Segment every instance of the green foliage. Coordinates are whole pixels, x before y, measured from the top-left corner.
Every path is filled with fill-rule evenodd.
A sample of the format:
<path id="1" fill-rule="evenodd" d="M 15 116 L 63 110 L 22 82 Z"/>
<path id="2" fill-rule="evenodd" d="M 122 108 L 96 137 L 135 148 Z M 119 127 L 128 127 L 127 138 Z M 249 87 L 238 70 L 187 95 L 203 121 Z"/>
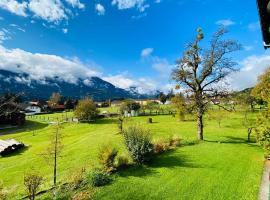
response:
<path id="1" fill-rule="evenodd" d="M 183 94 L 180 93 L 176 95 L 170 100 L 172 101 L 172 105 L 176 108 L 179 116 L 179 120 L 182 121 L 186 120 L 185 119 L 185 116 L 187 112 L 187 106 L 185 100 L 185 98 Z"/>
<path id="2" fill-rule="evenodd" d="M 148 100 L 145 106 L 143 106 L 143 109 L 146 110 L 150 110 L 150 111 L 159 109 L 159 105 L 158 102 L 154 101 L 152 101 Z"/>
<path id="3" fill-rule="evenodd" d="M 141 108 L 140 104 L 135 102 L 136 101 L 130 100 L 125 100 L 121 105 L 120 109 L 121 113 L 125 113 L 123 112 L 126 111 L 131 112 L 132 110 L 137 111 Z"/>
<path id="4" fill-rule="evenodd" d="M 71 180 L 70 186 L 71 184 L 72 189 L 77 189 L 83 185 L 84 183 L 85 172 L 85 168 L 81 168 L 81 169 L 74 171 L 71 176 L 68 177 L 69 180 Z"/>
<path id="5" fill-rule="evenodd" d="M 130 126 L 125 131 L 124 129 L 123 134 L 127 150 L 128 150 L 134 162 L 139 165 L 147 162 L 151 159 L 153 152 L 153 144 L 151 143 L 151 139 L 150 132 L 144 129 L 137 126 Z"/>
<path id="6" fill-rule="evenodd" d="M 228 111 L 222 110 L 224 109 L 220 109 L 218 110 L 209 110 L 208 113 L 208 118 L 209 120 L 213 120 L 217 122 L 220 129 L 221 125 L 222 120 L 224 120 L 228 115 Z"/>
<path id="7" fill-rule="evenodd" d="M 263 112 L 261 116 L 259 117 L 258 117 L 256 129 L 257 137 L 257 141 L 261 144 L 265 151 L 268 157 L 270 154 L 270 110 L 266 110 L 268 111 Z"/>
<path id="8" fill-rule="evenodd" d="M 99 112 L 97 108 L 96 107 L 95 102 L 94 104 L 93 100 L 86 98 L 88 99 L 80 100 L 77 105 L 74 112 L 74 116 L 78 118 L 80 120 L 94 120 L 96 119 Z"/>
<path id="9" fill-rule="evenodd" d="M 268 107 L 270 103 L 270 71 L 270 67 L 268 67 L 262 75 L 258 77 L 258 82 L 257 84 L 252 91 L 252 95 L 256 97 L 257 98 L 264 100 L 266 102 L 268 102 Z"/>
<path id="10" fill-rule="evenodd" d="M 110 145 L 104 145 L 100 150 L 98 156 L 99 163 L 102 165 L 103 170 L 109 173 L 115 170 L 114 163 L 115 163 L 115 159 L 118 153 L 118 152 L 115 148 Z"/>
<path id="11" fill-rule="evenodd" d="M 260 181 L 264 160 L 262 157 L 262 150 L 256 145 L 249 145 L 246 143 L 246 132 L 241 124 L 242 116 L 239 112 L 232 112 L 231 115 L 222 122 L 227 127 L 223 129 L 219 129 L 215 121 L 207 121 L 207 140 L 212 142 L 198 142 L 194 134 L 196 130 L 195 122 L 185 121 L 179 125 L 178 121 L 170 116 L 153 116 L 154 124 L 145 123 L 149 117 L 144 117 L 130 118 L 129 123 L 141 124 L 143 128 L 150 129 L 153 134 L 153 139 L 158 138 L 167 138 L 172 133 L 181 134 L 181 148 L 162 155 L 152 161 L 151 166 L 147 167 L 129 167 L 122 172 L 111 185 L 98 189 L 94 199 L 125 199 L 132 192 L 134 199 L 138 199 L 146 197 L 153 199 L 175 199 L 175 191 L 178 191 L 179 196 L 196 200 L 201 199 L 224 199 L 228 200 L 237 199 L 253 200 L 257 198 L 258 191 L 258 187 L 251 190 L 250 185 L 258 186 Z M 0 158 L 1 167 L 0 172 L 0 178 L 4 181 L 5 187 L 9 193 L 8 199 L 20 199 L 24 197 L 22 179 L 25 170 L 32 164 L 44 174 L 48 175 L 43 186 L 50 186 L 52 182 L 50 177 L 52 171 L 38 155 L 42 149 L 41 144 L 44 148 L 49 145 L 52 126 L 47 126 L 42 122 L 27 121 L 27 130 L 15 129 L 11 130 L 2 130 L 0 139 L 17 138 L 21 141 L 31 145 L 30 149 L 19 154 L 10 157 Z M 70 170 L 77 166 L 94 165 L 98 162 L 97 157 L 97 153 L 101 145 L 108 141 L 114 146 L 122 150 L 125 148 L 121 135 L 117 135 L 116 119 L 101 119 L 99 123 L 91 124 L 71 124 L 67 123 L 63 124 L 64 130 L 64 138 L 66 146 L 65 151 L 62 157 L 58 171 L 58 178 L 63 181 L 72 174 Z M 196 187 L 194 193 L 190 193 L 190 183 L 197 185 L 202 187 Z M 42 115 L 40 116 L 51 117 L 62 116 L 58 113 Z M 32 138 L 31 133 L 35 128 L 36 136 Z M 225 185 L 229 187 L 216 187 L 220 184 Z M 249 113 L 255 118 L 256 113 Z M 164 192 L 164 187 L 170 188 Z M 228 169 L 230 169 L 230 176 L 228 176 Z M 133 160 L 129 156 L 130 162 Z M 13 187 L 18 183 L 18 187 Z"/>
<path id="12" fill-rule="evenodd" d="M 26 174 L 25 173 L 24 180 L 24 184 L 28 197 L 30 200 L 34 200 L 39 189 L 43 181 L 43 177 L 38 173 L 33 171 Z"/>
<path id="13" fill-rule="evenodd" d="M 123 169 L 128 167 L 130 163 L 129 162 L 129 158 L 125 155 L 121 155 L 117 157 L 117 168 Z"/>
<path id="14" fill-rule="evenodd" d="M 88 173 L 86 178 L 88 183 L 92 185 L 93 186 L 98 187 L 103 186 L 109 184 L 112 180 L 112 178 L 111 178 L 109 173 L 102 171 L 104 170 L 98 169 L 94 169 L 94 170 L 89 173 Z"/>
<path id="15" fill-rule="evenodd" d="M 4 182 L 0 181 L 0 200 L 6 200 L 7 198 L 7 194 L 8 196 L 6 189 L 5 191 L 3 183 Z"/>

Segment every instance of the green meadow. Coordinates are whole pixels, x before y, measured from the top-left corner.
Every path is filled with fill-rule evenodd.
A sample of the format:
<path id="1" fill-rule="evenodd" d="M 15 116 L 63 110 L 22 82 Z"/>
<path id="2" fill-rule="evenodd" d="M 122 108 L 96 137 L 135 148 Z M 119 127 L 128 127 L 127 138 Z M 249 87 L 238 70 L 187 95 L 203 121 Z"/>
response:
<path id="1" fill-rule="evenodd" d="M 242 124 L 240 113 L 230 113 L 221 122 L 221 128 L 216 121 L 205 118 L 205 141 L 199 143 L 196 139 L 196 122 L 191 120 L 182 122 L 171 116 L 153 116 L 153 124 L 147 124 L 148 117 L 140 117 L 130 118 L 125 121 L 124 125 L 137 124 L 150 130 L 154 141 L 167 138 L 171 135 L 178 135 L 182 140 L 182 145 L 178 148 L 156 157 L 149 165 L 138 167 L 133 167 L 117 172 L 112 183 L 106 186 L 98 188 L 93 199 L 163 199 L 202 200 L 210 199 L 219 200 L 252 200 L 257 199 L 264 162 L 263 151 L 256 143 L 248 143 L 246 131 Z M 5 157 L 0 157 L 0 178 L 11 193 L 9 199 L 17 199 L 25 196 L 23 181 L 24 172 L 34 169 L 40 171 L 46 180 L 41 189 L 51 188 L 53 171 L 52 166 L 43 158 L 42 154 L 50 143 L 50 138 L 53 131 L 53 127 L 40 119 L 28 118 L 27 124 L 18 129 L 10 129 L 0 132 L 0 139 L 13 138 L 26 144 L 27 148 L 15 154 Z M 63 149 L 58 165 L 58 181 L 62 183 L 68 182 L 73 172 L 82 168 L 90 169 L 98 165 L 97 156 L 100 147 L 105 144 L 109 144 L 119 149 L 119 155 L 127 154 L 122 137 L 118 132 L 117 119 L 101 119 L 91 123 L 65 123 L 61 129 Z M 60 117 L 61 113 L 41 116 L 42 117 Z M 67 114 L 72 117 L 72 112 Z"/>

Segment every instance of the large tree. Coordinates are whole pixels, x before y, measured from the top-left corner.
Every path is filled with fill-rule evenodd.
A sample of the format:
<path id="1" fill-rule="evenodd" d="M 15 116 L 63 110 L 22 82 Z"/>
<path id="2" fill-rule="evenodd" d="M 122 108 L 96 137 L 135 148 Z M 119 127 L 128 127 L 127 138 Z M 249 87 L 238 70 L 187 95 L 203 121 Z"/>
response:
<path id="1" fill-rule="evenodd" d="M 3 115 L 7 116 L 15 112 L 17 112 L 19 111 L 19 107 L 18 104 L 20 101 L 21 94 L 13 94 L 9 93 L 2 96 L 0 96 L 0 116 L 4 116 Z"/>
<path id="2" fill-rule="evenodd" d="M 252 95 L 259 99 L 261 99 L 266 102 L 268 102 L 268 106 L 269 108 L 270 98 L 270 67 L 268 67 L 263 74 L 258 77 L 258 82 L 254 88 L 251 93 Z"/>
<path id="3" fill-rule="evenodd" d="M 257 141 L 263 146 L 266 151 L 268 157 L 270 154 L 270 111 L 269 107 L 270 103 L 270 67 L 268 67 L 263 74 L 258 77 L 258 80 L 256 85 L 252 91 L 252 96 L 253 94 L 256 98 L 261 99 L 266 102 L 267 102 L 267 108 L 258 116 L 256 125 Z"/>
<path id="4" fill-rule="evenodd" d="M 96 119 L 99 112 L 99 111 L 96 106 L 93 100 L 88 98 L 82 100 L 80 100 L 77 105 L 74 112 L 75 117 L 76 117 L 80 120 L 87 120 L 89 121 L 94 120 Z"/>
<path id="5" fill-rule="evenodd" d="M 204 38 L 204 35 L 200 27 L 197 31 L 197 36 L 193 42 L 189 43 L 182 57 L 177 61 L 177 65 L 172 74 L 172 78 L 180 84 L 190 95 L 193 103 L 196 109 L 197 116 L 197 127 L 198 139 L 203 140 L 203 116 L 205 113 L 208 104 L 216 97 L 223 95 L 222 87 L 219 85 L 224 79 L 228 75 L 232 72 L 236 70 L 236 63 L 227 55 L 235 51 L 240 50 L 241 47 L 239 43 L 233 40 L 223 39 L 223 37 L 227 32 L 224 28 L 220 28 L 213 36 L 209 47 L 203 49 L 200 44 Z"/>

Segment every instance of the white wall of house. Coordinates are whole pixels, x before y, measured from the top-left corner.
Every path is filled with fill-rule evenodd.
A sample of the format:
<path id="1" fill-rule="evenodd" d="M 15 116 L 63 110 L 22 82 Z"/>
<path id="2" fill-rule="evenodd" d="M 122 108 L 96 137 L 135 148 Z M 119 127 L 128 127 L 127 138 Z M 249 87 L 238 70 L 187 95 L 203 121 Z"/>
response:
<path id="1" fill-rule="evenodd" d="M 25 110 L 28 112 L 32 113 L 33 114 L 37 114 L 42 112 L 42 111 L 40 107 L 35 105 L 30 105 L 32 106 L 28 106 Z"/>

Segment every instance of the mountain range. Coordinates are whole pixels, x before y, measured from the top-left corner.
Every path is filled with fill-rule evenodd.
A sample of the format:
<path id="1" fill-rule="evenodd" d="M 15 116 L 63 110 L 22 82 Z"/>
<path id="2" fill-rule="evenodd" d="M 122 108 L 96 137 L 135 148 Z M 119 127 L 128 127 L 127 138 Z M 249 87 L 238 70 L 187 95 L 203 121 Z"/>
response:
<path id="1" fill-rule="evenodd" d="M 77 99 L 83 98 L 87 96 L 92 98 L 97 101 L 100 101 L 110 99 L 133 98 L 135 99 L 142 98 L 149 98 L 155 95 L 139 94 L 133 86 L 130 90 L 126 90 L 115 86 L 109 82 L 105 81 L 98 77 L 90 77 L 86 83 L 83 79 L 78 79 L 76 83 L 72 83 L 64 81 L 59 77 L 50 78 L 46 78 L 42 80 L 36 80 L 32 78 L 26 73 L 17 73 L 5 70 L 0 70 L 0 94 L 11 93 L 22 93 L 24 100 L 48 100 L 53 92 L 59 92 L 62 96 Z"/>

